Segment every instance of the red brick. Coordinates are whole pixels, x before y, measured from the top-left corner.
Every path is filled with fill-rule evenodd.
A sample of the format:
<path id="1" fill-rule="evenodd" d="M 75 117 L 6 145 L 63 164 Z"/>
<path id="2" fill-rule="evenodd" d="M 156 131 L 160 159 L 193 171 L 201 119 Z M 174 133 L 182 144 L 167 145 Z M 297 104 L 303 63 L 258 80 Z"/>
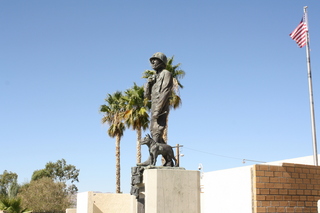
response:
<path id="1" fill-rule="evenodd" d="M 312 174 L 316 174 L 317 173 L 317 169 L 310 169 L 310 173 Z"/>
<path id="2" fill-rule="evenodd" d="M 294 213 L 294 207 L 287 207 L 286 210 L 287 213 Z"/>
<path id="3" fill-rule="evenodd" d="M 260 205 L 258 206 L 266 207 L 267 206 L 271 206 L 270 202 L 271 204 L 271 201 L 260 201 Z"/>
<path id="4" fill-rule="evenodd" d="M 311 190 L 304 190 L 304 195 L 312 195 Z"/>
<path id="5" fill-rule="evenodd" d="M 306 189 L 306 187 L 307 189 L 306 184 L 299 184 L 299 189 Z"/>
<path id="6" fill-rule="evenodd" d="M 287 192 L 290 192 L 287 194 L 292 195 L 296 195 L 297 194 L 297 190 L 291 190 L 291 189 Z"/>
<path id="7" fill-rule="evenodd" d="M 296 206 L 297 206 L 297 201 L 289 201 L 289 206 L 293 207 Z"/>
<path id="8" fill-rule="evenodd" d="M 299 200 L 302 201 L 306 201 L 307 200 L 307 196 L 299 196 Z"/>
<path id="9" fill-rule="evenodd" d="M 280 177 L 280 179 L 279 177 L 280 183 L 287 183 L 289 179 L 290 180 L 291 179 L 285 178 Z"/>
<path id="10" fill-rule="evenodd" d="M 286 168 L 281 166 L 279 168 L 278 166 L 278 171 L 282 171 L 285 172 L 286 170 Z"/>
<path id="11" fill-rule="evenodd" d="M 291 200 L 291 196 L 287 195 L 284 195 L 283 198 L 284 201 L 290 201 Z"/>
<path id="12" fill-rule="evenodd" d="M 256 188 L 266 188 L 265 185 L 265 183 L 256 183 Z"/>
<path id="13" fill-rule="evenodd" d="M 303 173 L 307 173 L 307 174 L 311 171 L 309 169 L 305 168 L 303 168 Z"/>
<path id="14" fill-rule="evenodd" d="M 305 203 L 305 207 L 306 206 L 310 207 L 313 206 L 313 202 L 309 201 L 306 201 Z"/>
<path id="15" fill-rule="evenodd" d="M 299 173 L 299 178 L 305 179 L 306 177 L 307 179 L 307 174 L 301 173 Z"/>
<path id="16" fill-rule="evenodd" d="M 276 212 L 276 207 L 268 207 L 266 208 L 267 212 Z"/>
<path id="17" fill-rule="evenodd" d="M 269 171 L 269 165 L 254 165 L 256 166 L 256 170 L 259 171 Z"/>
<path id="18" fill-rule="evenodd" d="M 266 200 L 266 196 L 264 195 L 256 195 L 256 199 L 257 201 L 261 201 Z"/>
<path id="19" fill-rule="evenodd" d="M 304 191 L 302 190 L 297 190 L 297 195 L 304 195 Z"/>
<path id="20" fill-rule="evenodd" d="M 299 184 L 291 184 L 291 188 L 294 189 L 299 189 Z"/>
<path id="21" fill-rule="evenodd" d="M 274 185 L 276 184 L 272 183 L 265 183 L 265 187 L 263 188 L 275 188 Z"/>
<path id="22" fill-rule="evenodd" d="M 292 189 L 291 184 L 283 184 L 283 188 L 286 189 L 291 189 L 291 187 Z"/>
<path id="23" fill-rule="evenodd" d="M 280 182 L 280 178 L 276 177 L 270 177 L 270 182 L 273 183 L 279 183 Z"/>
<path id="24" fill-rule="evenodd" d="M 311 180 L 310 182 L 310 179 L 303 179 L 303 183 L 308 184 L 310 184 Z"/>
<path id="25" fill-rule="evenodd" d="M 307 201 L 314 201 L 314 197 L 312 196 L 308 196 L 307 199 Z"/>
<path id="26" fill-rule="evenodd" d="M 280 202 L 278 201 L 270 201 L 270 206 L 280 206 Z"/>
<path id="27" fill-rule="evenodd" d="M 280 206 L 284 206 L 284 207 L 289 205 L 289 202 L 288 204 L 289 201 L 280 201 Z"/>
<path id="28" fill-rule="evenodd" d="M 318 184 L 318 180 L 314 179 L 311 179 L 311 184 L 315 185 Z"/>
<path id="29" fill-rule="evenodd" d="M 317 190 L 319 190 L 320 189 L 320 185 L 319 184 L 315 184 L 317 185 L 314 185 L 314 189 Z"/>
<path id="30" fill-rule="evenodd" d="M 265 200 L 270 201 L 271 201 L 275 200 L 275 196 L 271 195 L 266 195 L 265 198 Z"/>
<path id="31" fill-rule="evenodd" d="M 279 189 L 279 194 L 285 195 L 284 194 L 288 194 L 288 189 Z M 302 190 L 303 191 L 303 190 Z M 302 192 L 303 193 L 303 192 Z"/>
<path id="32" fill-rule="evenodd" d="M 273 177 L 274 176 L 274 172 L 272 171 L 265 171 L 265 176 Z"/>
<path id="33" fill-rule="evenodd" d="M 269 177 L 258 177 L 257 180 L 257 182 L 261 183 L 268 182 L 269 182 Z"/>
<path id="34" fill-rule="evenodd" d="M 305 207 L 303 211 L 305 213 L 312 213 L 312 209 L 311 211 L 310 207 Z"/>
<path id="35" fill-rule="evenodd" d="M 260 194 L 269 195 L 270 193 L 269 194 L 269 189 L 259 189 L 260 191 L 259 195 Z"/>
<path id="36" fill-rule="evenodd" d="M 314 178 L 314 174 L 307 174 L 307 178 L 309 179 L 313 179 Z"/>
<path id="37" fill-rule="evenodd" d="M 285 207 L 276 207 L 276 212 L 281 213 L 287 212 L 285 210 Z"/>
<path id="38" fill-rule="evenodd" d="M 314 200 L 316 201 L 320 200 L 320 196 L 314 196 Z"/>
<path id="39" fill-rule="evenodd" d="M 282 177 L 292 177 L 289 175 L 291 174 L 287 172 L 283 172 L 282 175 Z"/>
<path id="40" fill-rule="evenodd" d="M 274 184 L 274 188 L 284 188 L 284 185 L 286 184 L 276 183 Z"/>
<path id="41" fill-rule="evenodd" d="M 295 213 L 303 213 L 303 208 L 301 207 L 295 207 Z"/>
<path id="42" fill-rule="evenodd" d="M 279 189 L 270 189 L 269 193 L 270 191 L 270 194 L 277 194 L 278 196 L 279 192 Z"/>
<path id="43" fill-rule="evenodd" d="M 291 177 L 294 178 L 299 178 L 300 174 L 299 176 L 299 173 L 291 173 Z"/>
<path id="44" fill-rule="evenodd" d="M 307 189 L 314 189 L 314 185 L 310 184 L 307 184 Z"/>
<path id="45" fill-rule="evenodd" d="M 291 173 L 295 172 L 295 168 L 291 167 L 293 168 L 288 167 L 287 166 L 286 171 Z"/>
<path id="46" fill-rule="evenodd" d="M 279 171 L 275 171 L 274 174 L 275 177 L 283 177 L 283 172 Z"/>
<path id="47" fill-rule="evenodd" d="M 296 183 L 295 179 L 296 180 L 297 179 L 290 178 L 286 178 L 286 182 L 289 183 Z"/>
<path id="48" fill-rule="evenodd" d="M 300 200 L 300 196 L 292 196 L 292 201 L 299 201 Z"/>
<path id="49" fill-rule="evenodd" d="M 266 213 L 266 207 L 257 207 L 257 211 L 255 212 L 260 213 Z"/>
<path id="50" fill-rule="evenodd" d="M 279 166 L 272 166 L 270 165 L 269 167 L 269 171 L 279 171 Z"/>
<path id="51" fill-rule="evenodd" d="M 265 171 L 256 171 L 256 175 L 257 177 L 260 176 L 265 176 Z"/>
<path id="52" fill-rule="evenodd" d="M 313 213 L 318 213 L 317 207 L 313 208 L 312 207 L 310 212 Z"/>
<path id="53" fill-rule="evenodd" d="M 305 203 L 302 201 L 298 201 L 297 204 L 297 206 L 304 206 Z"/>

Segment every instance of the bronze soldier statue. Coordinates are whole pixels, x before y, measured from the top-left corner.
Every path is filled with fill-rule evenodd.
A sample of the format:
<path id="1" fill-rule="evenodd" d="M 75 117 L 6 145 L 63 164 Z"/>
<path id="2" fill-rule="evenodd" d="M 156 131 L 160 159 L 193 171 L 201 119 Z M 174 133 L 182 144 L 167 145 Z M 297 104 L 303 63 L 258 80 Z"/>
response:
<path id="1" fill-rule="evenodd" d="M 160 143 L 164 143 L 163 136 L 164 130 L 166 126 L 167 118 L 169 110 L 169 100 L 171 93 L 173 85 L 173 78 L 171 73 L 166 69 L 167 59 L 166 55 L 160 52 L 156 52 L 158 53 L 153 54 L 150 60 L 152 68 L 156 71 L 156 74 L 148 78 L 148 81 L 145 88 L 145 97 L 151 100 L 151 115 L 150 130 L 152 138 L 155 142 Z M 150 157 L 146 162 L 138 164 L 136 165 L 141 166 L 150 165 Z"/>

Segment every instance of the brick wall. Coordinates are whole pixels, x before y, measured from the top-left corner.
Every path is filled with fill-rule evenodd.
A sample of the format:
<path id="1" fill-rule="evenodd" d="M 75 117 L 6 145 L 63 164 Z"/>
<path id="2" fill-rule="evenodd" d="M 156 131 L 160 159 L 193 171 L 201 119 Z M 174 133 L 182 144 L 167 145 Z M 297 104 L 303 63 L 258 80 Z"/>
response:
<path id="1" fill-rule="evenodd" d="M 253 179 L 253 213 L 259 213 L 263 212 L 270 213 L 282 212 L 291 213 L 317 213 L 317 202 L 320 198 L 320 167 L 308 165 L 283 163 L 282 166 L 264 165 L 255 165 L 252 171 Z"/>

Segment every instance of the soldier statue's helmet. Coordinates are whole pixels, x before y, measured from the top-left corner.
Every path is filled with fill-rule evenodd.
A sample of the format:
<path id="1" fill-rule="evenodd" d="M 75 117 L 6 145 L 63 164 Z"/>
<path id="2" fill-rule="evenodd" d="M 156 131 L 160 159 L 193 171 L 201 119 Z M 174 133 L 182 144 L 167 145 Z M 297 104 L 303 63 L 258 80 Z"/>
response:
<path id="1" fill-rule="evenodd" d="M 156 58 L 160 60 L 166 65 L 167 63 L 167 59 L 166 55 L 160 52 L 156 52 L 158 53 L 153 54 L 151 58 L 150 59 L 150 63 L 152 59 Z"/>

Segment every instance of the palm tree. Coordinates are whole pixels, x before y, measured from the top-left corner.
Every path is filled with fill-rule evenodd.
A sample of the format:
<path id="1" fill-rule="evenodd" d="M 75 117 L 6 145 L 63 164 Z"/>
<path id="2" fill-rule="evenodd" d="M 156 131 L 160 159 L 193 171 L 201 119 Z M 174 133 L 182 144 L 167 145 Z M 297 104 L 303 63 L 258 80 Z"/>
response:
<path id="1" fill-rule="evenodd" d="M 12 198 L 8 197 L 1 197 L 0 200 L 0 209 L 3 210 L 4 210 L 9 213 L 17 213 L 32 212 L 26 208 L 22 208 L 21 202 L 21 198 L 13 197 Z"/>
<path id="2" fill-rule="evenodd" d="M 172 56 L 172 57 L 168 59 L 168 61 L 166 65 L 166 70 L 170 71 L 172 75 L 173 79 L 173 85 L 172 92 L 170 100 L 170 108 L 176 109 L 181 106 L 182 102 L 180 96 L 180 87 L 182 90 L 183 86 L 180 82 L 180 78 L 181 80 L 185 75 L 185 71 L 181 69 L 180 68 L 181 63 L 179 63 L 175 65 L 173 65 L 174 56 Z M 156 73 L 156 71 L 152 70 L 146 70 L 143 74 L 142 78 L 148 78 Z M 167 134 L 168 125 L 168 121 L 169 115 L 167 117 L 167 125 L 164 131 L 163 139 L 167 144 L 168 139 Z"/>
<path id="3" fill-rule="evenodd" d="M 108 94 L 107 98 L 105 100 L 107 103 L 107 105 L 101 105 L 100 109 L 101 110 L 99 111 L 104 113 L 104 117 L 102 119 L 102 123 L 107 123 L 109 124 L 108 135 L 113 138 L 116 138 L 116 193 L 120 193 L 120 144 L 121 138 L 123 135 L 125 129 L 125 125 L 123 121 L 124 111 L 125 113 L 125 108 L 123 98 L 123 96 L 121 92 L 117 91 L 112 95 Z"/>
<path id="4" fill-rule="evenodd" d="M 136 145 L 137 153 L 136 161 L 137 163 L 141 163 L 141 144 L 140 146 L 141 136 L 142 130 L 146 130 L 148 127 L 149 121 L 149 117 L 147 111 L 147 107 L 146 102 L 144 98 L 144 86 L 138 87 L 135 82 L 132 88 L 125 91 L 125 95 L 123 98 L 125 101 L 126 105 L 126 109 L 124 117 L 127 125 L 130 129 L 131 126 L 133 130 L 136 130 L 137 134 L 137 141 Z"/>

